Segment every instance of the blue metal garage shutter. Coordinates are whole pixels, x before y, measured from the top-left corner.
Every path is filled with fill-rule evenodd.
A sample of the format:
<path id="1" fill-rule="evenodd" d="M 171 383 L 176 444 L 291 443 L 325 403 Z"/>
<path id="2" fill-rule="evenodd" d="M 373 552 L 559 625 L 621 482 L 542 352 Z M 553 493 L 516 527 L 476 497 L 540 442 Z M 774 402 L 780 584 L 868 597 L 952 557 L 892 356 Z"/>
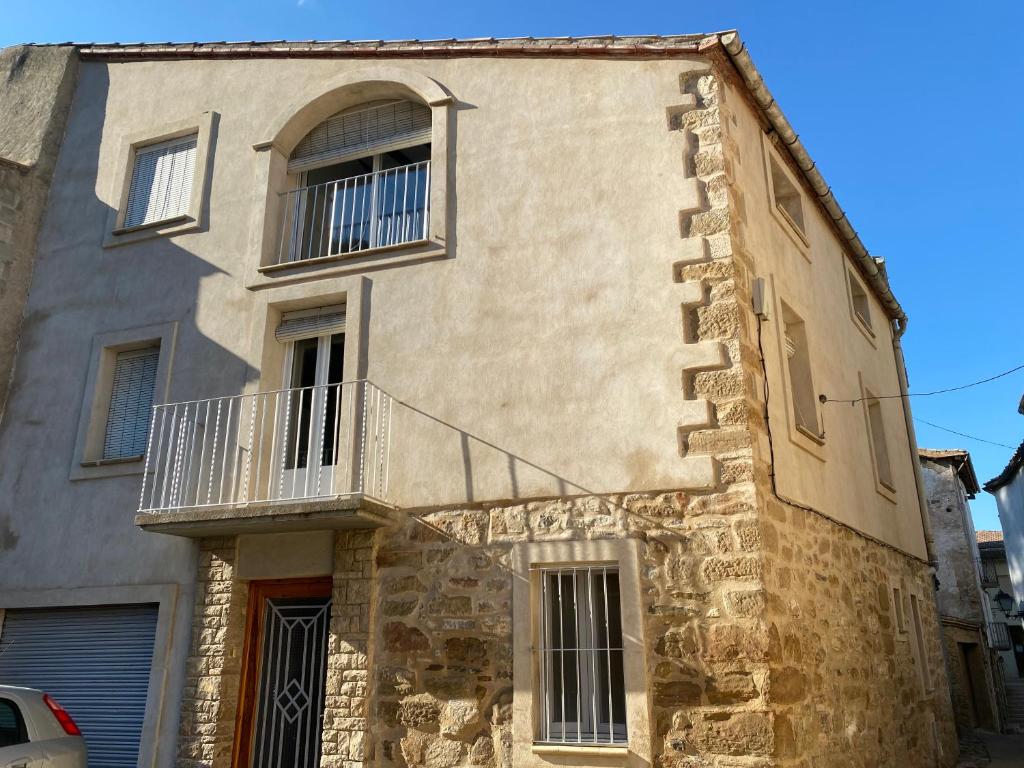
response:
<path id="1" fill-rule="evenodd" d="M 156 605 L 121 605 L 97 607 L 46 609 L 11 609 L 6 611 L 0 636 L 0 683 L 29 686 L 48 692 L 67 709 L 81 729 L 88 747 L 90 768 L 133 768 L 137 766 L 142 726 L 144 718 L 158 611 Z"/>

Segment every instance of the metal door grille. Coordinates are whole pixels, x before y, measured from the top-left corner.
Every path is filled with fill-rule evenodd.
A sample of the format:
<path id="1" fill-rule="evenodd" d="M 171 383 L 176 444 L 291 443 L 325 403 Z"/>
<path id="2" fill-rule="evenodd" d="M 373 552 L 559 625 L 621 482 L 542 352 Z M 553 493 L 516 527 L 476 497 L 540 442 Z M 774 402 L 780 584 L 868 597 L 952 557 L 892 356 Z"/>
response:
<path id="1" fill-rule="evenodd" d="M 596 566 L 544 569 L 540 571 L 541 601 L 540 644 L 537 650 L 542 704 L 540 739 L 545 742 L 566 743 L 619 744 L 626 742 L 626 729 L 621 610 L 618 571 L 611 567 Z"/>
<path id="2" fill-rule="evenodd" d="M 265 605 L 261 675 L 253 747 L 252 768 L 315 768 L 319 765 L 326 671 L 326 650 L 331 604 L 330 598 L 268 598 Z"/>

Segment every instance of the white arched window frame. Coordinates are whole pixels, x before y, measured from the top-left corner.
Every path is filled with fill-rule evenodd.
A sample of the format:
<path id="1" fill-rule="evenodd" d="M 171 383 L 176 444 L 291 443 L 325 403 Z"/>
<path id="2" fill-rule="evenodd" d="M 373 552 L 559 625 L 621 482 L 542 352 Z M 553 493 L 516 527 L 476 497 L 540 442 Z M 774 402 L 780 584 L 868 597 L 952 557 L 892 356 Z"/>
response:
<path id="1" fill-rule="evenodd" d="M 297 96 L 292 105 L 284 109 L 268 130 L 266 139 L 253 145 L 257 155 L 257 189 L 265 192 L 254 212 L 255 247 L 260 257 L 251 261 L 247 284 L 253 288 L 272 284 L 281 271 L 291 273 L 298 269 L 304 275 L 327 276 L 348 270 L 343 261 L 357 255 L 399 262 L 406 259 L 419 260 L 444 256 L 448 252 L 449 191 L 452 187 L 450 141 L 453 97 L 435 81 L 419 73 L 395 67 L 373 66 L 355 70 L 312 92 Z M 378 247 L 331 257 L 293 261 L 279 261 L 280 236 L 283 229 L 281 196 L 295 189 L 298 181 L 288 165 L 293 152 L 310 132 L 327 119 L 353 108 L 384 101 L 408 101 L 425 105 L 430 111 L 430 149 L 429 218 L 424 239 L 389 247 Z"/>
<path id="2" fill-rule="evenodd" d="M 288 173 L 293 180 L 292 189 L 281 196 L 283 205 L 276 257 L 277 264 L 294 263 L 356 254 L 360 252 L 426 242 L 429 234 L 431 110 L 426 105 L 406 99 L 377 101 L 352 107 L 329 117 L 311 130 L 293 150 L 288 161 Z"/>

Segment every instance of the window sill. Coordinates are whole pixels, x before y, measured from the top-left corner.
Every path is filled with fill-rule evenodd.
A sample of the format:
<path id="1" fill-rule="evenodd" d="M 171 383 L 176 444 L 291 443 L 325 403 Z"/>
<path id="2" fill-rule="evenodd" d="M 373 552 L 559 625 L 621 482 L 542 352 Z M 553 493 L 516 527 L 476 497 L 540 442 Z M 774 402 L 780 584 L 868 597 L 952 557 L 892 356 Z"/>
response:
<path id="1" fill-rule="evenodd" d="M 811 259 L 809 251 L 810 247 L 810 241 L 789 214 L 777 203 L 772 200 L 771 211 L 774 217 L 781 227 L 787 234 L 797 247 L 800 252 L 807 261 L 811 263 Z"/>
<path id="2" fill-rule="evenodd" d="M 183 222 L 191 218 L 186 214 L 182 214 L 176 216 L 130 226 L 117 228 L 113 230 L 112 234 L 116 236 L 137 232 Z"/>
<path id="3" fill-rule="evenodd" d="M 809 439 L 820 445 L 825 445 L 825 437 L 824 433 L 816 433 L 815 431 L 798 424 L 796 427 L 797 431 Z"/>
<path id="4" fill-rule="evenodd" d="M 876 480 L 876 493 L 895 505 L 897 502 L 896 488 L 880 480 Z"/>
<path id="5" fill-rule="evenodd" d="M 122 476 L 143 474 L 145 467 L 143 456 L 118 459 L 103 459 L 88 461 L 73 462 L 70 467 L 69 480 L 74 481 L 102 479 Z"/>
<path id="6" fill-rule="evenodd" d="M 187 214 L 131 227 L 122 227 L 111 230 L 105 237 L 102 246 L 106 249 L 137 242 L 153 238 L 171 236 L 197 230 L 201 227 L 198 220 L 194 215 Z"/>
<path id="7" fill-rule="evenodd" d="M 542 755 L 561 755 L 570 756 L 574 755 L 583 756 L 623 757 L 628 755 L 629 750 L 627 745 L 593 745 L 546 743 L 533 743 L 532 748 L 533 754 Z"/>
<path id="8" fill-rule="evenodd" d="M 446 243 L 431 240 L 420 240 L 400 244 L 363 250 L 356 252 L 257 267 L 246 287 L 255 290 L 290 283 L 361 272 L 369 267 L 382 268 L 445 258 L 449 255 Z"/>
<path id="9" fill-rule="evenodd" d="M 82 461 L 80 465 L 86 468 L 91 468 L 141 462 L 144 458 L 144 454 L 140 454 L 134 456 L 111 458 L 107 458 L 90 461 Z"/>
<path id="10" fill-rule="evenodd" d="M 877 338 L 876 332 L 872 328 L 856 311 L 851 309 L 851 316 L 854 324 L 858 329 L 862 333 L 872 346 L 876 346 Z"/>

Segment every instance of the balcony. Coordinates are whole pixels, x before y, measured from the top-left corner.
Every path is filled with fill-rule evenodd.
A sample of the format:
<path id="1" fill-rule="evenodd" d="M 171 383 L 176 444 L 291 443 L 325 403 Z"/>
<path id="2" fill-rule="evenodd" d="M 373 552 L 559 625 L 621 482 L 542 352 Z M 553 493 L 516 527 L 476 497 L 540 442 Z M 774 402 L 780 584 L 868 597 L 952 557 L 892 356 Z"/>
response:
<path id="1" fill-rule="evenodd" d="M 990 647 L 996 650 L 1005 651 L 1011 649 L 1011 642 L 1007 628 L 1007 624 L 1003 622 L 993 622 L 988 625 Z"/>
<path id="2" fill-rule="evenodd" d="M 282 223 L 274 264 L 279 265 L 297 264 L 315 259 L 336 258 L 376 249 L 383 249 L 427 240 L 429 228 L 430 160 L 298 188 L 282 194 Z"/>
<path id="3" fill-rule="evenodd" d="M 136 524 L 145 529 L 187 536 L 209 536 L 229 533 L 380 526 L 393 506 L 388 503 L 393 398 L 368 381 L 350 382 L 159 405 L 153 411 Z"/>

